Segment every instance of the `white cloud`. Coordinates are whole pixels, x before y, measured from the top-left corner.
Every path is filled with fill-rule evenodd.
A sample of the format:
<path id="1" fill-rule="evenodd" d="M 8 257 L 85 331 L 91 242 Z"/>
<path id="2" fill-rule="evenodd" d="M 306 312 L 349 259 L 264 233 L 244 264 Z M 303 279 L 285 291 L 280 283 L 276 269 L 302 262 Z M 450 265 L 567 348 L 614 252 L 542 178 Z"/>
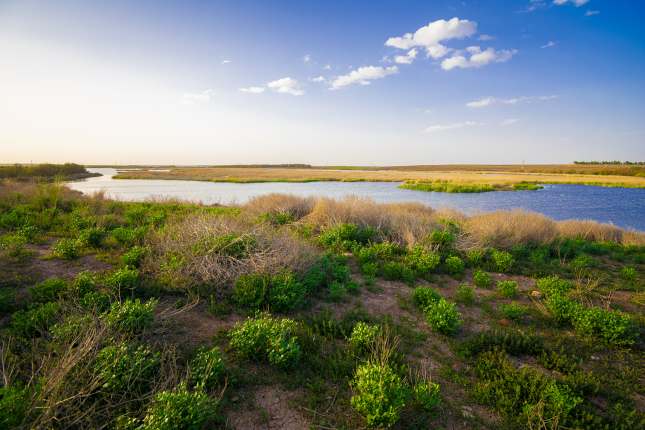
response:
<path id="1" fill-rule="evenodd" d="M 223 65 L 228 64 L 232 62 L 232 60 L 225 59 L 221 61 L 222 66 Z"/>
<path id="2" fill-rule="evenodd" d="M 575 7 L 580 7 L 588 3 L 590 1 L 588 0 L 553 0 L 553 3 L 558 6 L 560 6 L 564 5 L 568 3 L 572 3 Z"/>
<path id="3" fill-rule="evenodd" d="M 492 97 L 487 97 L 477 100 L 466 103 L 466 106 L 470 108 L 481 108 L 488 107 L 494 105 L 514 105 L 522 103 L 527 103 L 539 101 L 545 101 L 552 100 L 559 97 L 556 95 L 546 95 L 544 96 L 523 96 L 505 99 L 503 99 Z"/>
<path id="4" fill-rule="evenodd" d="M 207 89 L 203 91 L 198 93 L 184 93 L 182 96 L 182 104 L 190 105 L 201 104 L 210 102 L 211 98 L 215 91 L 211 89 Z"/>
<path id="5" fill-rule="evenodd" d="M 487 34 L 481 34 L 478 38 L 478 40 L 483 41 L 490 41 L 495 39 L 495 37 Z"/>
<path id="6" fill-rule="evenodd" d="M 471 121 L 464 122 L 447 124 L 440 124 L 432 125 L 426 128 L 424 132 L 428 133 L 432 133 L 445 131 L 463 128 L 468 127 L 483 125 L 483 124 L 477 122 Z"/>
<path id="7" fill-rule="evenodd" d="M 441 42 L 453 39 L 462 39 L 471 36 L 476 33 L 477 27 L 477 23 L 469 20 L 462 20 L 455 17 L 449 20 L 442 19 L 431 22 L 426 26 L 420 28 L 413 33 L 407 33 L 402 36 L 388 38 L 385 43 L 386 46 L 394 47 L 400 49 L 408 50 L 414 47 L 421 47 L 425 49 L 428 56 L 434 58 L 440 58 L 446 55 L 450 51 Z"/>
<path id="8" fill-rule="evenodd" d="M 407 54 L 405 55 L 394 56 L 394 61 L 398 64 L 410 64 L 413 62 L 417 55 L 417 50 L 418 49 L 414 48 L 410 50 L 409 50 Z"/>
<path id="9" fill-rule="evenodd" d="M 596 15 L 600 14 L 600 11 L 596 10 L 589 10 L 585 12 L 585 16 L 587 16 L 587 17 Z"/>
<path id="10" fill-rule="evenodd" d="M 516 118 L 509 118 L 502 121 L 501 121 L 500 125 L 503 126 L 509 126 L 515 124 L 520 120 Z"/>
<path id="11" fill-rule="evenodd" d="M 554 47 L 557 45 L 557 42 L 552 41 L 548 41 L 547 43 L 541 46 L 542 49 Z"/>
<path id="12" fill-rule="evenodd" d="M 308 63 L 311 62 L 312 59 L 310 54 L 305 54 L 307 55 L 304 55 L 302 59 L 304 63 Z"/>
<path id="13" fill-rule="evenodd" d="M 259 94 L 264 92 L 265 90 L 265 88 L 260 86 L 250 86 L 252 87 L 239 88 L 239 91 L 246 93 L 255 94 Z"/>
<path id="14" fill-rule="evenodd" d="M 333 67 L 329 64 L 327 64 L 322 68 L 325 70 L 331 70 L 332 68 Z"/>
<path id="15" fill-rule="evenodd" d="M 289 94 L 295 96 L 300 96 L 304 94 L 304 91 L 302 90 L 298 81 L 294 79 L 289 77 L 285 77 L 274 81 L 269 82 L 266 86 L 273 91 L 278 93 Z"/>
<path id="16" fill-rule="evenodd" d="M 352 71 L 348 74 L 339 76 L 332 81 L 330 89 L 337 89 L 354 84 L 369 85 L 370 81 L 383 78 L 389 75 L 398 73 L 398 69 L 397 66 L 382 67 L 378 66 L 364 66 Z"/>
<path id="17" fill-rule="evenodd" d="M 441 62 L 441 67 L 445 70 L 451 70 L 455 68 L 478 68 L 491 63 L 496 63 L 505 62 L 511 59 L 518 51 L 514 49 L 510 50 L 497 50 L 493 48 L 488 48 L 483 50 L 478 46 L 471 46 L 466 49 L 466 53 L 459 52 Z"/>
<path id="18" fill-rule="evenodd" d="M 325 77 L 321 76 L 316 76 L 318 77 L 310 78 L 310 81 L 318 83 L 326 82 L 326 81 Z"/>

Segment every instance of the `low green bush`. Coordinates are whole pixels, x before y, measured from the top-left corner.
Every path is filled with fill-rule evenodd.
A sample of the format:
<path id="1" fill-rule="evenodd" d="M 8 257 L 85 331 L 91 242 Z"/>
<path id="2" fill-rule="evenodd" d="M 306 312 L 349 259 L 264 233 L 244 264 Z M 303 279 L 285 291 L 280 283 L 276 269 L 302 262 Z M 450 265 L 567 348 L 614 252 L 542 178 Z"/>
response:
<path id="1" fill-rule="evenodd" d="M 289 224 L 295 221 L 296 219 L 294 215 L 290 213 L 285 211 L 286 212 L 267 212 L 259 216 L 259 218 L 261 221 L 269 223 L 273 225 L 284 225 Z"/>
<path id="2" fill-rule="evenodd" d="M 141 345 L 137 346 L 124 342 L 104 347 L 97 355 L 94 367 L 96 374 L 102 382 L 102 391 L 119 395 L 136 393 L 142 394 L 148 391 L 151 386 L 160 364 L 159 354 L 151 351 L 147 346 Z"/>
<path id="3" fill-rule="evenodd" d="M 175 391 L 162 391 L 156 394 L 151 404 L 148 408 L 141 424 L 132 428 L 138 430 L 201 430 L 217 418 L 218 402 L 211 398 L 203 390 L 189 391 L 185 385 L 181 384 Z"/>
<path id="4" fill-rule="evenodd" d="M 486 256 L 486 249 L 475 248 L 467 251 L 466 254 L 466 261 L 469 266 L 475 268 L 479 268 L 484 264 Z"/>
<path id="5" fill-rule="evenodd" d="M 525 315 L 527 310 L 525 306 L 517 303 L 511 303 L 509 304 L 502 304 L 500 307 L 501 312 L 504 317 L 513 320 L 519 320 Z"/>
<path id="6" fill-rule="evenodd" d="M 361 354 L 367 352 L 377 337 L 380 332 L 380 327 L 377 325 L 373 325 L 360 321 L 354 325 L 348 341 L 353 350 Z"/>
<path id="7" fill-rule="evenodd" d="M 259 309 L 263 306 L 269 285 L 269 278 L 265 274 L 241 274 L 235 282 L 233 290 L 233 298 L 240 306 L 252 309 Z"/>
<path id="8" fill-rule="evenodd" d="M 423 409 L 427 411 L 431 411 L 439 404 L 441 399 L 440 394 L 440 388 L 439 384 L 427 381 L 423 381 L 414 385 L 412 389 L 412 394 L 415 402 Z"/>
<path id="9" fill-rule="evenodd" d="M 103 312 L 109 309 L 111 303 L 111 299 L 109 295 L 103 292 L 97 291 L 93 291 L 86 294 L 80 299 L 80 303 L 83 308 L 89 310 L 93 310 L 99 312 Z"/>
<path id="10" fill-rule="evenodd" d="M 14 385 L 9 386 L 4 386 L 0 387 L 0 428 L 7 429 L 14 429 L 21 428 L 25 417 L 29 410 L 30 406 L 30 402 L 29 393 L 27 389 L 23 387 Z"/>
<path id="11" fill-rule="evenodd" d="M 355 250 L 355 255 L 360 264 L 364 264 L 370 262 L 374 263 L 388 261 L 395 259 L 403 253 L 403 249 L 398 245 L 392 242 L 384 241 L 385 242 L 374 243 L 364 246 L 362 246 Z"/>
<path id="12" fill-rule="evenodd" d="M 425 248 L 419 245 L 416 245 L 410 249 L 405 258 L 406 265 L 416 272 L 417 276 L 425 277 L 434 271 L 440 265 L 440 255 L 436 253 L 429 251 Z"/>
<path id="13" fill-rule="evenodd" d="M 502 280 L 497 282 L 497 292 L 501 297 L 508 298 L 512 298 L 516 297 L 519 293 L 518 284 L 516 281 L 510 280 Z"/>
<path id="14" fill-rule="evenodd" d="M 301 277 L 301 281 L 310 294 L 321 289 L 327 288 L 332 282 L 338 282 L 343 284 L 349 282 L 350 278 L 350 271 L 347 262 L 347 258 L 330 253 L 326 253 Z"/>
<path id="15" fill-rule="evenodd" d="M 562 279 L 556 275 L 543 278 L 537 280 L 536 285 L 539 290 L 547 297 L 553 295 L 562 295 L 568 293 L 573 287 L 569 281 Z"/>
<path id="16" fill-rule="evenodd" d="M 424 312 L 425 314 L 426 320 L 433 329 L 445 335 L 454 335 L 459 329 L 461 325 L 461 319 L 455 305 L 442 298 L 435 303 L 425 308 Z"/>
<path id="17" fill-rule="evenodd" d="M 74 279 L 69 286 L 68 291 L 73 297 L 77 298 L 82 299 L 88 294 L 96 291 L 96 282 L 94 274 L 88 271 L 84 271 L 79 273 L 78 273 Z"/>
<path id="18" fill-rule="evenodd" d="M 7 234 L 0 237 L 0 251 L 3 251 L 3 254 L 9 257 L 20 260 L 27 257 L 29 253 L 26 247 L 27 241 L 25 237 L 19 234 Z"/>
<path id="19" fill-rule="evenodd" d="M 114 239 L 118 243 L 123 246 L 132 246 L 138 244 L 142 242 L 146 232 L 146 227 L 139 227 L 135 228 L 129 227 L 117 227 L 111 231 L 111 235 Z"/>
<path id="20" fill-rule="evenodd" d="M 635 286 L 638 276 L 638 274 L 635 268 L 630 266 L 626 266 L 620 269 L 620 277 L 630 286 Z"/>
<path id="21" fill-rule="evenodd" d="M 148 253 L 148 248 L 141 246 L 135 245 L 126 252 L 121 256 L 121 260 L 124 265 L 133 267 L 138 268 L 142 264 L 143 260 Z"/>
<path id="22" fill-rule="evenodd" d="M 301 306 L 305 300 L 307 291 L 305 285 L 298 281 L 292 271 L 285 270 L 271 277 L 270 282 L 270 287 L 268 295 L 268 299 L 271 309 L 279 312 L 283 312 L 295 309 Z"/>
<path id="23" fill-rule="evenodd" d="M 81 251 L 81 245 L 78 240 L 72 239 L 59 239 L 54 245 L 52 249 L 52 254 L 58 258 L 67 260 L 71 260 L 79 258 Z"/>
<path id="24" fill-rule="evenodd" d="M 191 386 L 198 390 L 211 390 L 216 387 L 218 383 L 222 380 L 225 370 L 225 364 L 221 352 L 218 347 L 211 348 L 200 348 L 189 365 Z"/>
<path id="25" fill-rule="evenodd" d="M 546 307 L 556 321 L 561 324 L 568 323 L 578 314 L 584 312 L 584 307 L 575 301 L 561 294 L 554 294 L 546 297 L 545 304 Z"/>
<path id="26" fill-rule="evenodd" d="M 59 305 L 55 302 L 48 302 L 37 306 L 27 310 L 19 310 L 13 314 L 10 329 L 15 335 L 29 338 L 41 335 L 46 332 L 51 325 L 56 321 L 59 311 Z"/>
<path id="27" fill-rule="evenodd" d="M 429 306 L 434 304 L 442 298 L 440 294 L 430 287 L 416 287 L 413 292 L 412 299 L 416 306 L 423 310 Z"/>
<path id="28" fill-rule="evenodd" d="M 109 274 L 105 278 L 105 285 L 115 292 L 119 296 L 124 293 L 131 293 L 140 285 L 140 273 L 137 269 L 130 267 L 124 267 L 116 270 Z"/>
<path id="29" fill-rule="evenodd" d="M 469 357 L 476 356 L 487 351 L 502 350 L 512 355 L 518 356 L 523 355 L 531 355 L 536 356 L 542 354 L 545 349 L 544 343 L 542 338 L 536 335 L 517 330 L 489 330 L 476 335 L 468 340 L 460 347 L 464 354 Z"/>
<path id="30" fill-rule="evenodd" d="M 375 237 L 377 231 L 370 227 L 364 227 L 349 223 L 344 223 L 327 228 L 320 234 L 318 239 L 321 244 L 326 247 L 338 250 L 350 251 L 357 245 L 366 244 Z"/>
<path id="31" fill-rule="evenodd" d="M 438 249 L 440 253 L 444 254 L 448 252 L 452 249 L 456 239 L 455 235 L 451 230 L 446 229 L 444 230 L 435 230 L 431 233 L 427 239 L 427 242 Z"/>
<path id="32" fill-rule="evenodd" d="M 475 296 L 474 289 L 466 284 L 462 284 L 457 287 L 455 295 L 455 300 L 460 303 L 468 305 L 474 304 L 475 300 Z"/>
<path id="33" fill-rule="evenodd" d="M 154 310 L 157 304 L 157 300 L 153 299 L 143 303 L 138 299 L 132 300 L 128 299 L 122 302 L 117 302 L 113 303 L 106 317 L 108 324 L 113 327 L 122 332 L 130 334 L 137 334 L 150 327 L 154 319 Z"/>
<path id="34" fill-rule="evenodd" d="M 41 303 L 56 301 L 64 290 L 65 291 L 69 286 L 65 280 L 58 278 L 50 278 L 34 286 L 29 290 L 31 298 L 34 302 Z"/>
<path id="35" fill-rule="evenodd" d="M 514 258 L 509 252 L 493 249 L 491 252 L 491 258 L 493 265 L 494 269 L 498 272 L 505 273 L 509 272 L 513 266 L 514 262 Z"/>
<path id="36" fill-rule="evenodd" d="M 368 362 L 357 367 L 351 386 L 355 393 L 351 399 L 351 406 L 364 417 L 369 427 L 390 427 L 398 421 L 401 411 L 405 405 L 407 398 L 407 388 L 402 379 L 388 364 Z"/>
<path id="37" fill-rule="evenodd" d="M 477 287 L 482 288 L 489 288 L 492 284 L 492 279 L 489 273 L 479 269 L 476 269 L 473 274 L 473 282 Z"/>
<path id="38" fill-rule="evenodd" d="M 575 271 L 579 271 L 597 266 L 598 262 L 594 258 L 587 255 L 579 255 L 572 259 L 569 263 L 570 267 Z"/>
<path id="39" fill-rule="evenodd" d="M 290 319 L 276 319 L 267 314 L 261 314 L 253 318 L 248 319 L 243 323 L 237 323 L 230 334 L 230 345 L 245 357 L 258 360 L 265 360 L 274 365 L 285 368 L 291 367 L 300 359 L 301 349 L 295 331 L 298 323 Z"/>
<path id="40" fill-rule="evenodd" d="M 622 345 L 629 345 L 634 343 L 636 339 L 636 332 L 634 324 L 631 317 L 627 314 L 620 312 L 608 310 L 597 307 L 589 307 L 572 315 L 572 324 L 575 330 L 582 335 L 600 338 L 611 344 Z"/>
<path id="41" fill-rule="evenodd" d="M 79 242 L 84 246 L 96 248 L 100 248 L 106 235 L 105 231 L 101 228 L 95 227 L 91 227 L 85 229 L 80 232 L 79 237 Z"/>
<path id="42" fill-rule="evenodd" d="M 459 276 L 463 274 L 465 267 L 463 260 L 457 256 L 450 256 L 446 258 L 444 263 L 446 271 L 450 274 L 454 276 Z"/>
<path id="43" fill-rule="evenodd" d="M 345 297 L 347 293 L 347 289 L 345 284 L 337 281 L 334 281 L 329 284 L 328 289 L 328 297 L 330 301 L 334 302 L 338 302 L 342 301 Z"/>
<path id="44" fill-rule="evenodd" d="M 395 261 L 387 261 L 382 265 L 381 270 L 382 275 L 386 280 L 397 281 L 402 281 L 411 284 L 415 282 L 416 276 L 414 272 L 410 267 L 405 264 L 401 262 Z"/>

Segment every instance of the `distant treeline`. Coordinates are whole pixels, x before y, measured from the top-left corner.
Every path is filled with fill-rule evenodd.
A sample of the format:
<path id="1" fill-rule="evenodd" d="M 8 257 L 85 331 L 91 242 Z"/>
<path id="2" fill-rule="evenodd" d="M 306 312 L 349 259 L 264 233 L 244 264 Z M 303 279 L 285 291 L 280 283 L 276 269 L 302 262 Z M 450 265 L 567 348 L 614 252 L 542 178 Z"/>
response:
<path id="1" fill-rule="evenodd" d="M 64 164 L 26 164 L 0 165 L 0 179 L 7 179 L 48 178 L 62 177 L 67 179 L 72 178 L 77 178 L 91 176 L 92 174 L 88 172 L 84 166 L 72 163 L 66 163 Z"/>
<path id="2" fill-rule="evenodd" d="M 645 161 L 634 161 L 636 162 L 628 161 L 619 161 L 615 160 L 613 161 L 574 161 L 574 164 L 580 164 L 585 165 L 583 164 L 594 165 L 645 165 Z"/>

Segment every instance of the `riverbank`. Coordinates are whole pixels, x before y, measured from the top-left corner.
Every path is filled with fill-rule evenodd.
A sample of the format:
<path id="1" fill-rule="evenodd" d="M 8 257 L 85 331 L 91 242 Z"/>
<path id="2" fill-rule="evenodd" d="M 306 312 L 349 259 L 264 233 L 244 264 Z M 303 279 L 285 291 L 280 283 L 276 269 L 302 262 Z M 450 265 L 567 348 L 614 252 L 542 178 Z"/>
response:
<path id="1" fill-rule="evenodd" d="M 575 184 L 631 188 L 645 188 L 645 177 L 631 176 L 585 174 L 569 174 L 517 172 L 508 172 L 477 170 L 477 166 L 470 166 L 474 170 L 466 171 L 395 170 L 391 168 L 381 170 L 313 168 L 257 167 L 173 167 L 165 169 L 148 169 L 119 171 L 114 179 L 138 179 L 183 180 L 237 183 L 288 182 L 316 182 L 331 181 L 354 182 L 434 182 L 441 181 L 459 186 L 481 186 L 501 189 L 512 188 L 523 183 L 538 184 Z"/>

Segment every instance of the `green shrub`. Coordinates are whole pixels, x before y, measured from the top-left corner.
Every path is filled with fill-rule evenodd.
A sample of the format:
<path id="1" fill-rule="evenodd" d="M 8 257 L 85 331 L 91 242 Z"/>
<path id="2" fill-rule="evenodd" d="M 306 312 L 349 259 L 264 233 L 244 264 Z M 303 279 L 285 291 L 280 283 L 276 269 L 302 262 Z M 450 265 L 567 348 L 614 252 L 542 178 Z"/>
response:
<path id="1" fill-rule="evenodd" d="M 79 336 L 79 334 L 85 333 L 87 329 L 93 322 L 92 315 L 85 313 L 80 314 L 72 314 L 66 317 L 63 321 L 53 325 L 50 330 L 52 338 L 64 342 L 68 342 L 75 341 Z"/>
<path id="2" fill-rule="evenodd" d="M 430 287 L 416 287 L 413 292 L 412 298 L 414 303 L 421 309 L 423 310 L 437 302 L 442 299 L 441 295 L 432 288 Z"/>
<path id="3" fill-rule="evenodd" d="M 350 223 L 343 223 L 325 229 L 319 236 L 319 240 L 321 244 L 329 248 L 348 251 L 358 244 L 367 244 L 376 234 L 376 230 L 370 227 L 363 227 Z"/>
<path id="4" fill-rule="evenodd" d="M 420 407 L 427 411 L 430 411 L 440 403 L 440 388 L 439 384 L 427 381 L 423 381 L 414 385 L 412 389 L 412 394 L 415 401 Z"/>
<path id="5" fill-rule="evenodd" d="M 244 307 L 254 309 L 260 309 L 265 302 L 265 299 L 269 284 L 269 279 L 266 275 L 260 274 L 244 274 L 239 276 L 234 285 L 233 292 L 233 297 L 236 303 Z"/>
<path id="6" fill-rule="evenodd" d="M 198 390 L 192 392 L 188 391 L 185 385 L 181 384 L 175 391 L 164 391 L 157 393 L 152 403 L 148 408 L 142 423 L 135 430 L 201 430 L 210 422 L 216 418 L 217 414 L 218 403 L 207 395 L 204 391 Z"/>
<path id="7" fill-rule="evenodd" d="M 600 338 L 611 344 L 624 345 L 634 344 L 636 335 L 634 327 L 631 317 L 627 314 L 595 307 L 591 307 L 578 312 L 572 316 L 572 323 L 575 330 L 579 333 L 586 336 L 592 336 Z"/>
<path id="8" fill-rule="evenodd" d="M 262 221 L 267 222 L 273 225 L 285 225 L 294 222 L 296 219 L 294 215 L 290 213 L 285 211 L 286 212 L 268 212 L 260 215 L 259 219 Z"/>
<path id="9" fill-rule="evenodd" d="M 473 304 L 475 302 L 475 298 L 474 289 L 466 284 L 460 284 L 456 290 L 455 299 L 457 302 L 469 305 Z"/>
<path id="10" fill-rule="evenodd" d="M 339 282 L 344 284 L 350 280 L 350 271 L 345 257 L 339 256 L 329 253 L 324 255 L 302 276 L 301 281 L 306 289 L 310 293 L 329 286 L 334 281 Z"/>
<path id="11" fill-rule="evenodd" d="M 554 275 L 549 277 L 538 279 L 536 283 L 537 288 L 547 297 L 554 295 L 563 295 L 567 293 L 572 289 L 572 284 L 568 281 L 560 278 L 556 275 Z"/>
<path id="12" fill-rule="evenodd" d="M 8 234 L 0 237 L 0 250 L 4 251 L 4 254 L 10 257 L 17 259 L 21 259 L 27 256 L 28 252 L 26 246 L 27 241 L 25 237 L 19 234 Z"/>
<path id="13" fill-rule="evenodd" d="M 158 353 L 154 353 L 145 345 L 136 346 L 123 342 L 118 344 L 104 347 L 97 355 L 94 367 L 96 373 L 102 382 L 102 389 L 106 392 L 121 395 L 125 393 L 143 393 L 147 392 L 158 370 L 160 362 Z"/>
<path id="14" fill-rule="evenodd" d="M 434 330 L 446 335 L 454 335 L 459 329 L 461 325 L 460 313 L 456 309 L 455 305 L 442 298 L 435 303 L 425 308 L 424 312 L 428 323 Z"/>
<path id="15" fill-rule="evenodd" d="M 413 270 L 409 267 L 403 263 L 395 261 L 389 261 L 384 263 L 381 269 L 383 278 L 393 281 L 399 280 L 411 284 L 415 282 L 416 276 Z"/>
<path id="16" fill-rule="evenodd" d="M 77 259 L 80 255 L 81 246 L 78 240 L 72 239 L 59 239 L 55 244 L 52 250 L 53 255 L 58 258 L 69 260 Z"/>
<path id="17" fill-rule="evenodd" d="M 445 253 L 451 250 L 456 239 L 455 234 L 448 230 L 434 230 L 427 239 L 430 244 L 438 248 L 441 253 Z"/>
<path id="18" fill-rule="evenodd" d="M 342 301 L 345 297 L 347 293 L 347 289 L 345 284 L 337 281 L 332 281 L 328 287 L 328 295 L 329 299 L 333 302 L 337 302 Z"/>
<path id="19" fill-rule="evenodd" d="M 620 274 L 621 278 L 629 284 L 635 284 L 635 283 L 637 279 L 637 272 L 635 268 L 630 266 L 626 266 L 622 268 L 621 267 Z"/>
<path id="20" fill-rule="evenodd" d="M 570 322 L 574 316 L 584 311 L 583 306 L 561 294 L 554 294 L 546 297 L 545 305 L 555 320 L 561 324 Z"/>
<path id="21" fill-rule="evenodd" d="M 60 295 L 67 287 L 67 283 L 65 280 L 58 278 L 50 278 L 36 285 L 29 290 L 32 300 L 36 302 L 41 303 L 56 301 Z"/>
<path id="22" fill-rule="evenodd" d="M 97 291 L 93 291 L 86 294 L 80 299 L 80 303 L 83 308 L 90 310 L 94 310 L 98 312 L 103 312 L 110 308 L 111 299 L 110 296 L 102 292 Z"/>
<path id="23" fill-rule="evenodd" d="M 75 278 L 71 283 L 67 291 L 75 297 L 81 299 L 91 292 L 95 292 L 96 288 L 95 277 L 93 273 L 86 271 L 84 271 L 77 274 Z"/>
<path id="24" fill-rule="evenodd" d="M 494 269 L 499 272 L 506 273 L 510 271 L 514 263 L 514 258 L 509 252 L 492 249 L 491 253 L 491 257 L 493 264 Z"/>
<path id="25" fill-rule="evenodd" d="M 55 302 L 48 302 L 27 310 L 19 310 L 13 314 L 10 328 L 16 335 L 28 338 L 43 334 L 56 321 L 59 310 L 59 305 Z"/>
<path id="26" fill-rule="evenodd" d="M 489 288 L 492 284 L 492 280 L 490 274 L 480 269 L 476 269 L 473 274 L 473 282 L 477 287 L 484 288 Z"/>
<path id="27" fill-rule="evenodd" d="M 486 255 L 486 249 L 475 248 L 467 251 L 466 254 L 466 261 L 469 266 L 474 268 L 481 267 L 484 263 Z"/>
<path id="28" fill-rule="evenodd" d="M 154 310 L 157 304 L 157 300 L 153 300 L 143 303 L 138 299 L 132 300 L 127 299 L 123 302 L 117 302 L 113 303 L 107 316 L 107 320 L 108 324 L 125 333 L 134 334 L 139 333 L 151 326 L 154 319 Z"/>
<path id="29" fill-rule="evenodd" d="M 16 305 L 16 294 L 15 290 L 8 288 L 0 288 L 0 317 L 13 311 Z"/>
<path id="30" fill-rule="evenodd" d="M 585 255 L 579 255 L 570 261 L 569 266 L 570 264 L 571 268 L 577 271 L 597 266 L 597 261 L 593 258 L 589 256 Z"/>
<path id="31" fill-rule="evenodd" d="M 411 249 L 405 259 L 406 264 L 415 271 L 418 275 L 423 277 L 428 275 L 436 269 L 440 263 L 440 255 L 430 251 L 421 246 L 417 245 Z"/>
<path id="32" fill-rule="evenodd" d="M 400 376 L 395 373 L 388 364 L 369 362 L 358 366 L 351 384 L 355 393 L 351 399 L 351 406 L 366 419 L 368 427 L 390 427 L 398 421 L 401 411 L 405 405 L 407 396 L 407 388 Z"/>
<path id="33" fill-rule="evenodd" d="M 27 389 L 23 387 L 13 385 L 11 386 L 4 386 L 0 387 L 0 428 L 7 429 L 20 428 L 27 413 L 30 407 L 30 402 L 29 393 Z"/>
<path id="34" fill-rule="evenodd" d="M 123 267 L 114 271 L 105 277 L 105 285 L 114 291 L 120 296 L 123 293 L 131 293 L 139 286 L 140 280 L 140 275 L 137 269 L 129 267 Z"/>
<path id="35" fill-rule="evenodd" d="M 231 339 L 230 345 L 245 357 L 258 360 L 265 360 L 274 365 L 286 368 L 293 366 L 300 358 L 301 350 L 297 337 L 294 333 L 297 327 L 297 323 L 290 319 L 276 319 L 267 314 L 261 314 L 256 317 L 248 319 L 243 323 L 236 324 L 230 335 Z"/>
<path id="36" fill-rule="evenodd" d="M 204 348 L 199 349 L 195 357 L 191 362 L 189 367 L 190 371 L 190 380 L 193 387 L 199 390 L 211 390 L 217 385 L 224 376 L 225 368 L 223 357 L 218 347 L 214 347 L 210 349 Z"/>
<path id="37" fill-rule="evenodd" d="M 513 298 L 517 296 L 519 292 L 518 285 L 517 281 L 509 280 L 502 280 L 497 282 L 497 291 L 500 296 L 507 298 Z"/>
<path id="38" fill-rule="evenodd" d="M 378 264 L 374 262 L 365 262 L 367 263 L 363 263 L 360 267 L 362 274 L 367 278 L 372 280 L 377 276 L 378 272 Z"/>
<path id="39" fill-rule="evenodd" d="M 466 356 L 476 356 L 487 351 L 502 350 L 508 353 L 516 356 L 525 355 L 531 355 L 536 356 L 542 354 L 545 349 L 543 339 L 537 335 L 524 333 L 523 331 L 515 330 L 490 330 L 485 332 L 480 333 L 467 341 L 462 345 L 462 349 Z"/>
<path id="40" fill-rule="evenodd" d="M 463 260 L 457 256 L 451 256 L 447 257 L 444 263 L 447 272 L 454 276 L 458 276 L 463 274 L 465 267 Z"/>
<path id="41" fill-rule="evenodd" d="M 131 246 L 142 242 L 146 232 L 146 228 L 144 227 L 133 228 L 129 227 L 118 227 L 111 231 L 111 236 L 120 244 L 124 246 Z"/>
<path id="42" fill-rule="evenodd" d="M 526 307 L 520 304 L 516 303 L 512 303 L 508 304 L 502 304 L 500 308 L 502 313 L 505 318 L 512 320 L 518 320 L 524 316 L 526 312 Z"/>
<path id="43" fill-rule="evenodd" d="M 360 321 L 354 325 L 349 339 L 349 343 L 352 348 L 359 353 L 366 353 L 380 332 L 380 327 L 377 325 L 371 325 L 361 321 Z"/>
<path id="44" fill-rule="evenodd" d="M 92 227 L 82 230 L 79 235 L 79 242 L 84 246 L 96 248 L 101 248 L 103 240 L 106 234 L 102 228 Z"/>
<path id="45" fill-rule="evenodd" d="M 306 294 L 306 287 L 295 278 L 293 272 L 286 270 L 271 277 L 268 299 L 271 309 L 279 312 L 283 312 L 295 309 L 299 307 L 304 303 Z"/>
<path id="46" fill-rule="evenodd" d="M 135 245 L 126 252 L 121 256 L 121 260 L 124 265 L 133 267 L 138 268 L 141 264 L 148 252 L 148 248 L 136 245 Z"/>

